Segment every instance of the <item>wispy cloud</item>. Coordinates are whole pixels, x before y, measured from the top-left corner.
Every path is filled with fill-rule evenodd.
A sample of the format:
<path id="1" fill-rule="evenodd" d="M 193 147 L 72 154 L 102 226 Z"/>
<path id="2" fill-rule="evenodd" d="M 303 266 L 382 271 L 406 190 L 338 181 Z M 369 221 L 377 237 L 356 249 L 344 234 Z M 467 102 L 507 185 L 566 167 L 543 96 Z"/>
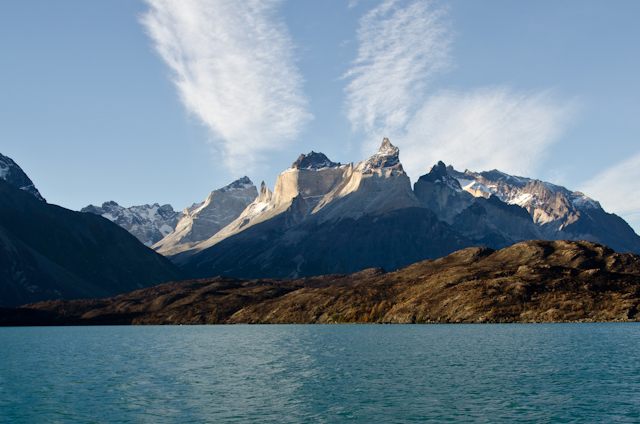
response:
<path id="1" fill-rule="evenodd" d="M 357 37 L 359 44 L 358 55 L 352 67 L 343 77 L 351 79 L 345 89 L 347 114 L 353 128 L 380 137 L 384 135 L 392 137 L 395 133 L 403 128 L 422 101 L 428 82 L 434 75 L 450 66 L 450 55 L 451 35 L 444 17 L 445 11 L 434 7 L 427 1 L 421 0 L 413 1 L 404 7 L 403 2 L 395 0 L 386 0 L 361 18 Z"/>
<path id="2" fill-rule="evenodd" d="M 577 109 L 577 102 L 557 99 L 550 91 L 522 93 L 505 87 L 487 87 L 463 93 L 443 91 L 432 96 L 408 123 L 406 135 L 398 140 L 403 164 L 411 177 L 416 179 L 428 171 L 430 166 L 440 160 L 460 170 L 469 169 L 475 171 L 495 169 L 518 175 L 532 176 L 549 146 L 559 138 Z"/>
<path id="3" fill-rule="evenodd" d="M 638 181 L 640 181 L 640 152 L 634 156 L 617 164 L 612 167 L 601 172 L 579 187 L 581 191 L 590 197 L 598 200 L 606 211 L 615 213 L 619 215 L 629 222 L 637 232 L 640 230 L 640 196 L 638 196 Z"/>
<path id="4" fill-rule="evenodd" d="M 353 66 L 344 76 L 351 79 L 345 90 L 348 117 L 354 129 L 362 131 L 368 138 L 363 145 L 363 151 L 371 151 L 383 136 L 389 137 L 400 147 L 403 164 L 411 177 L 416 178 L 428 171 L 431 165 L 441 159 L 459 169 L 486 170 L 496 168 L 506 172 L 532 176 L 549 146 L 558 140 L 577 109 L 577 101 L 559 98 L 550 91 L 520 91 L 502 86 L 478 88 L 463 92 L 441 90 L 433 92 L 434 77 L 451 68 L 452 31 L 446 17 L 446 11 L 427 0 L 386 0 L 361 18 L 358 34 L 359 50 Z"/>
<path id="5" fill-rule="evenodd" d="M 280 149 L 296 136 L 311 117 L 307 110 L 307 102 L 302 90 L 303 80 L 295 65 L 292 42 L 286 25 L 274 13 L 283 0 L 146 0 L 151 9 L 141 19 L 162 58 L 172 70 L 181 99 L 188 110 L 196 115 L 211 131 L 229 167 L 257 163 L 261 152 Z"/>

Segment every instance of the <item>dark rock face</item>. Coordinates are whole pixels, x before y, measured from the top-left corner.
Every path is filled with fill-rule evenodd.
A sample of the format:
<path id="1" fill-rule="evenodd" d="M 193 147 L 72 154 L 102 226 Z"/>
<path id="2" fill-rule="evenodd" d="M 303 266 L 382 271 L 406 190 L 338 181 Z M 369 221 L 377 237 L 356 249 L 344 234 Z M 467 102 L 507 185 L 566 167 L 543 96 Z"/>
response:
<path id="1" fill-rule="evenodd" d="M 31 194 L 41 201 L 45 201 L 31 180 L 17 164 L 10 158 L 1 154 L 0 155 L 0 178 L 12 185 Z"/>
<path id="2" fill-rule="evenodd" d="M 256 323 L 440 323 L 639 321 L 640 317 L 640 257 L 633 254 L 617 254 L 607 247 L 589 242 L 547 241 L 527 241 L 499 251 L 476 247 L 464 249 L 437 260 L 419 262 L 390 274 L 376 268 L 349 275 L 328 275 L 310 278 L 277 280 L 265 279 L 246 280 L 222 277 L 165 284 L 102 300 L 49 301 L 16 309 L 0 309 L 0 325 L 209 324 Z"/>
<path id="3" fill-rule="evenodd" d="M 434 211 L 440 219 L 448 223 L 457 231 L 469 239 L 475 244 L 489 247 L 495 249 L 500 249 L 522 241 L 542 238 L 541 233 L 526 210 L 515 204 L 510 205 L 503 202 L 496 196 L 482 197 L 475 197 L 462 189 L 461 185 L 444 163 L 440 162 L 431 169 L 429 173 L 421 177 L 414 185 L 414 192 L 416 196 L 424 206 Z"/>
<path id="4" fill-rule="evenodd" d="M 301 196 L 287 212 L 249 228 L 214 245 L 192 256 L 182 270 L 194 278 L 205 278 L 214 275 L 222 275 L 246 278 L 275 278 L 308 277 L 330 273 L 351 273 L 374 267 L 395 270 L 421 260 L 441 257 L 459 249 L 473 245 L 470 241 L 437 219 L 434 213 L 424 208 L 405 208 L 376 215 L 366 215 L 358 219 L 333 220 L 320 223 L 313 219 L 301 221 L 300 217 L 305 215 L 308 211 Z"/>
<path id="5" fill-rule="evenodd" d="M 11 306 L 51 299 L 95 298 L 109 296 L 184 278 L 182 272 L 162 256 L 145 247 L 125 230 L 103 218 L 92 214 L 75 212 L 37 200 L 35 197 L 0 180 L 0 306 Z"/>
<path id="6" fill-rule="evenodd" d="M 316 170 L 329 167 L 330 168 L 335 168 L 341 166 L 341 164 L 330 161 L 323 153 L 317 153 L 312 151 L 308 155 L 301 154 L 296 161 L 292 164 L 291 168 L 295 169 L 299 169 Z"/>

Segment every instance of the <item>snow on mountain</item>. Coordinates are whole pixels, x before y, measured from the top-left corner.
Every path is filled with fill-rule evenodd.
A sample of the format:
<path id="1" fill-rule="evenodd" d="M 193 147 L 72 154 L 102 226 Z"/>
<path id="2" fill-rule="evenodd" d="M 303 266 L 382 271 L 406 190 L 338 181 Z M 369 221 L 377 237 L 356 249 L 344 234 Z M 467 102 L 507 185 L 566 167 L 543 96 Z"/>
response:
<path id="1" fill-rule="evenodd" d="M 245 176 L 219 189 L 212 191 L 204 202 L 193 205 L 183 211 L 183 215 L 171 233 L 153 245 L 154 249 L 165 255 L 171 255 L 189 249 L 194 245 L 210 238 L 233 221 L 255 200 L 258 195 L 257 189 L 249 178 Z"/>
<path id="2" fill-rule="evenodd" d="M 102 203 L 101 207 L 90 205 L 80 211 L 100 215 L 109 220 L 117 224 L 128 231 L 144 244 L 149 247 L 151 246 L 172 232 L 183 214 L 180 212 L 175 212 L 170 204 L 161 206 L 157 203 L 150 205 L 133 206 L 128 208 L 123 207 L 112 201 Z"/>
<path id="3" fill-rule="evenodd" d="M 369 174 L 374 173 L 375 170 L 387 170 L 393 173 L 405 173 L 399 159 L 399 149 L 391 144 L 389 138 L 384 138 L 381 146 L 378 152 L 369 158 L 360 162 L 354 170 L 362 172 L 362 174 Z"/>
<path id="4" fill-rule="evenodd" d="M 247 176 L 245 176 L 217 190 L 218 191 L 223 193 L 227 192 L 236 191 L 240 191 L 248 189 L 255 186 Z"/>
<path id="5" fill-rule="evenodd" d="M 452 169 L 449 172 L 457 179 L 463 189 L 477 197 L 487 197 L 494 195 L 507 204 L 516 204 L 528 210 L 532 216 L 535 222 L 542 225 L 556 220 L 582 209 L 602 209 L 598 202 L 579 192 L 573 192 L 563 187 L 551 183 L 523 177 L 509 175 L 496 170 L 486 172 L 476 173 L 466 170 L 463 174 Z"/>
<path id="6" fill-rule="evenodd" d="M 287 171 L 296 169 L 317 170 L 328 168 L 339 168 L 342 164 L 333 162 L 326 157 L 323 153 L 319 153 L 311 151 L 309 154 L 301 154 L 298 158 Z"/>
<path id="7" fill-rule="evenodd" d="M 6 181 L 12 185 L 31 194 L 41 201 L 45 201 L 31 180 L 17 164 L 10 158 L 1 154 L 0 155 L 0 178 Z"/>
<path id="8" fill-rule="evenodd" d="M 496 198 L 507 204 L 520 206 L 528 212 L 539 229 L 541 239 L 554 240 L 566 239 L 591 241 L 607 245 L 620 252 L 629 252 L 640 253 L 640 238 L 626 222 L 616 215 L 607 213 L 597 201 L 580 192 L 573 192 L 562 186 L 529 178 L 509 175 L 496 170 L 477 173 L 467 170 L 463 173 L 455 171 L 452 167 L 447 167 L 448 173 L 457 179 L 463 189 L 477 198 Z"/>

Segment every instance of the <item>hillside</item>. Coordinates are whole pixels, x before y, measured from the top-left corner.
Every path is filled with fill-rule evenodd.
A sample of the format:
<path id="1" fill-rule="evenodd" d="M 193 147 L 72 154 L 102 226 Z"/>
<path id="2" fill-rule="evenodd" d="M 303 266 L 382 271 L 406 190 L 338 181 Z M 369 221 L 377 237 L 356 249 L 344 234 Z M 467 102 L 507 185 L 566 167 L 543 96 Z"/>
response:
<path id="1" fill-rule="evenodd" d="M 41 201 L 29 192 L 19 189 L 0 179 L 0 306 L 13 306 L 50 299 L 96 298 L 105 297 L 184 278 L 183 273 L 168 260 L 140 243 L 134 236 L 110 221 L 94 214 L 76 212 Z"/>
<path id="2" fill-rule="evenodd" d="M 618 254 L 604 246 L 588 242 L 558 241 L 526 241 L 498 251 L 480 247 L 467 248 L 440 259 L 423 261 L 391 273 L 378 269 L 371 269 L 348 275 L 330 275 L 299 279 L 263 279 L 247 280 L 222 277 L 165 284 L 106 299 L 94 300 L 52 301 L 0 311 L 0 325 L 198 324 L 269 323 L 460 323 L 636 321 L 640 318 L 638 307 L 640 299 L 640 256 L 631 253 Z"/>

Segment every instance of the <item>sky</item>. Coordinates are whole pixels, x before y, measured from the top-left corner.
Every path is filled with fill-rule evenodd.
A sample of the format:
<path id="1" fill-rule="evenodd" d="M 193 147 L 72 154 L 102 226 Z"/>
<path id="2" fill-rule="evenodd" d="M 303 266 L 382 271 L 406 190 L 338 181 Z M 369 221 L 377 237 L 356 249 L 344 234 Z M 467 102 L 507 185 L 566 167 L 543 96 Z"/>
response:
<path id="1" fill-rule="evenodd" d="M 384 136 L 400 149 L 400 159 L 413 182 L 440 160 L 458 170 L 484 171 L 493 169 L 563 185 L 600 201 L 605 210 L 623 216 L 638 233 L 640 228 L 640 37 L 640 1 L 541 0 L 533 1 L 487 0 L 320 0 L 112 0 L 105 2 L 78 0 L 0 0 L 0 152 L 19 163 L 48 202 L 75 210 L 113 200 L 124 206 L 170 203 L 177 211 L 205 199 L 209 192 L 245 175 L 272 188 L 277 178 L 301 153 L 324 152 L 333 162 L 359 162 L 376 152 Z"/>

